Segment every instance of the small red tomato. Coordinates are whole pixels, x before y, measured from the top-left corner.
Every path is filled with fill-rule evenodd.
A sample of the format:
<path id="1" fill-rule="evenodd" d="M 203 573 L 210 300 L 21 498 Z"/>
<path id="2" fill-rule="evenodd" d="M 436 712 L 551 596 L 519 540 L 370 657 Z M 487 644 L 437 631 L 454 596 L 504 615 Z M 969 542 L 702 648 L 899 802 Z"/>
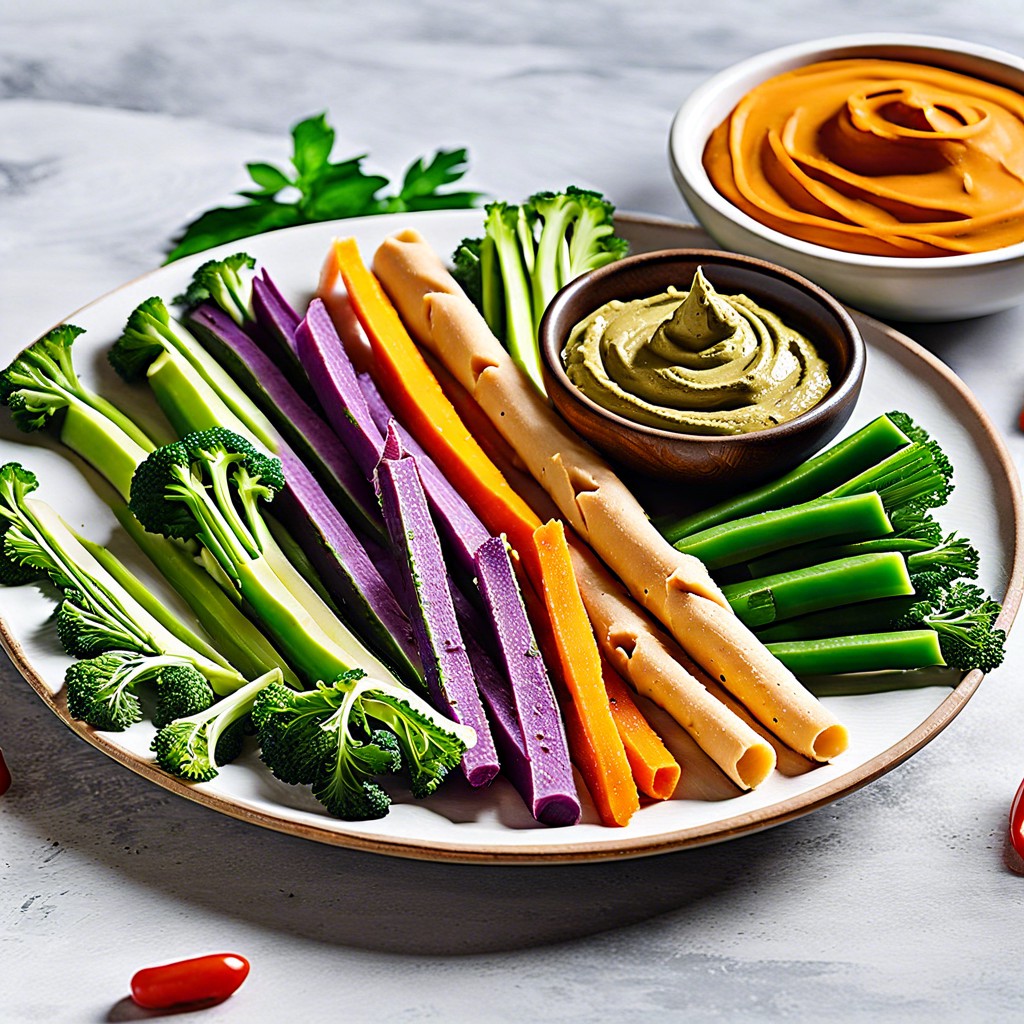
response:
<path id="1" fill-rule="evenodd" d="M 215 1003 L 225 1000 L 239 988 L 249 973 L 250 965 L 246 959 L 236 954 L 212 954 L 140 970 L 131 978 L 131 992 L 133 1000 L 140 1006 L 147 1009 L 163 1009 L 190 1003 Z"/>
<path id="2" fill-rule="evenodd" d="M 1024 858 L 1024 781 L 1022 781 L 1011 806 L 1009 824 L 1010 838 L 1013 846 L 1018 855 Z"/>
<path id="3" fill-rule="evenodd" d="M 0 749 L 0 796 L 6 793 L 10 787 L 12 780 L 10 772 L 3 755 L 2 749 Z"/>

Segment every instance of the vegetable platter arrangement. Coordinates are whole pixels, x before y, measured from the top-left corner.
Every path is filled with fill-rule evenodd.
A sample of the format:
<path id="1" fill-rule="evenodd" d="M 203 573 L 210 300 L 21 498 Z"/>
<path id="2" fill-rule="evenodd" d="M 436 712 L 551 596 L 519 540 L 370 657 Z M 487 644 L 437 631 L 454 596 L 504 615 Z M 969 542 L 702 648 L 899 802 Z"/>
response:
<path id="1" fill-rule="evenodd" d="M 895 766 L 948 723 L 1000 657 L 1003 632 L 1019 602 L 1018 515 L 1012 469 L 983 415 L 951 373 L 907 340 L 864 318 L 871 363 L 848 437 L 887 435 L 889 449 L 768 502 L 731 510 L 763 519 L 723 528 L 691 498 L 654 523 L 626 483 L 558 419 L 538 389 L 533 339 L 544 304 L 564 281 L 625 252 L 699 243 L 695 229 L 622 217 L 613 229 L 601 201 L 574 192 L 546 213 L 578 247 L 560 243 L 545 257 L 541 216 L 532 223 L 550 278 L 506 288 L 514 239 L 479 244 L 486 222 L 524 238 L 524 217 L 502 205 L 483 211 L 411 212 L 287 228 L 182 259 L 87 306 L 12 362 L 4 377 L 0 483 L 4 536 L 3 639 L 26 677 L 57 713 L 89 742 L 164 787 L 254 823 L 341 845 L 414 857 L 516 861 L 636 856 L 739 835 L 818 807 Z M 868 527 L 822 527 L 821 495 L 833 495 Z M 872 634 L 844 657 L 831 637 Z M 873 618 L 837 634 L 871 597 Z M 457 277 L 479 298 L 481 314 L 445 267 L 454 252 Z M 487 326 L 489 319 L 509 341 L 510 357 Z"/>

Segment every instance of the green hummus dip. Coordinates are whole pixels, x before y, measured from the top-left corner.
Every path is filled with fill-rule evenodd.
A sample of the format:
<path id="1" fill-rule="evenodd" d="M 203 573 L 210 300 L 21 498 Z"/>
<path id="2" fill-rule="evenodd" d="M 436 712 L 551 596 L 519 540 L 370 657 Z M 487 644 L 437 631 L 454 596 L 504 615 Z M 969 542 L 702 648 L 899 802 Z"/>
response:
<path id="1" fill-rule="evenodd" d="M 765 429 L 792 419 L 815 406 L 830 389 L 827 365 L 807 339 L 744 294 L 719 296 L 698 268 L 688 292 L 673 289 L 647 299 L 606 303 L 574 328 L 562 355 L 569 378 L 594 402 L 637 423 L 690 434 L 730 435 Z"/>

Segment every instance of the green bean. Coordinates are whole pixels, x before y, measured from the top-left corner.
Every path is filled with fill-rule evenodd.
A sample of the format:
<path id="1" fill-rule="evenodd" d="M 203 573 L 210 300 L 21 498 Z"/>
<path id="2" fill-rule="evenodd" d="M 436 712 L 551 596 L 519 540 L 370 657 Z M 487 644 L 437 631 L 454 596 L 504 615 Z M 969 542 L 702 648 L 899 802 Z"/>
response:
<path id="1" fill-rule="evenodd" d="M 840 538 L 861 539 L 876 539 L 894 533 L 878 494 L 870 492 L 836 499 L 822 499 L 757 514 L 710 528 L 677 541 L 674 546 L 679 550 L 697 556 L 712 570 L 741 563 L 800 543 Z"/>
<path id="2" fill-rule="evenodd" d="M 656 524 L 671 544 L 684 537 L 734 519 L 818 498 L 874 465 L 910 443 L 910 438 L 884 414 L 843 440 L 818 454 L 786 474 L 755 489 L 728 499 L 712 507 L 681 518 L 663 516 Z"/>
<path id="3" fill-rule="evenodd" d="M 823 609 L 882 598 L 914 594 L 904 557 L 897 553 L 880 553 L 839 560 L 794 571 L 728 585 L 722 588 L 723 593 L 738 616 L 745 624 L 754 628 Z"/>

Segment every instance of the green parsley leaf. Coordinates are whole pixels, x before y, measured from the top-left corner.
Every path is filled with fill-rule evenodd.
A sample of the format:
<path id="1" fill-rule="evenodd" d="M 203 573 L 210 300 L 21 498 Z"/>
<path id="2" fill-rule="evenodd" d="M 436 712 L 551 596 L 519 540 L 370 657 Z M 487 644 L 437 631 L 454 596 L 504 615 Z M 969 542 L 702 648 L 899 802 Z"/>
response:
<path id="1" fill-rule="evenodd" d="M 443 190 L 463 177 L 468 168 L 466 149 L 440 150 L 429 159 L 419 158 L 408 167 L 397 195 L 384 195 L 390 180 L 383 175 L 369 174 L 363 168 L 364 154 L 333 163 L 330 158 L 336 135 L 323 113 L 299 122 L 291 130 L 293 142 L 292 171 L 262 161 L 245 165 L 255 187 L 238 193 L 246 202 L 238 206 L 213 208 L 189 223 L 174 242 L 165 262 L 259 233 L 305 223 L 394 212 L 469 208 L 479 204 L 480 192 Z M 284 190 L 294 190 L 295 201 L 278 200 Z"/>

